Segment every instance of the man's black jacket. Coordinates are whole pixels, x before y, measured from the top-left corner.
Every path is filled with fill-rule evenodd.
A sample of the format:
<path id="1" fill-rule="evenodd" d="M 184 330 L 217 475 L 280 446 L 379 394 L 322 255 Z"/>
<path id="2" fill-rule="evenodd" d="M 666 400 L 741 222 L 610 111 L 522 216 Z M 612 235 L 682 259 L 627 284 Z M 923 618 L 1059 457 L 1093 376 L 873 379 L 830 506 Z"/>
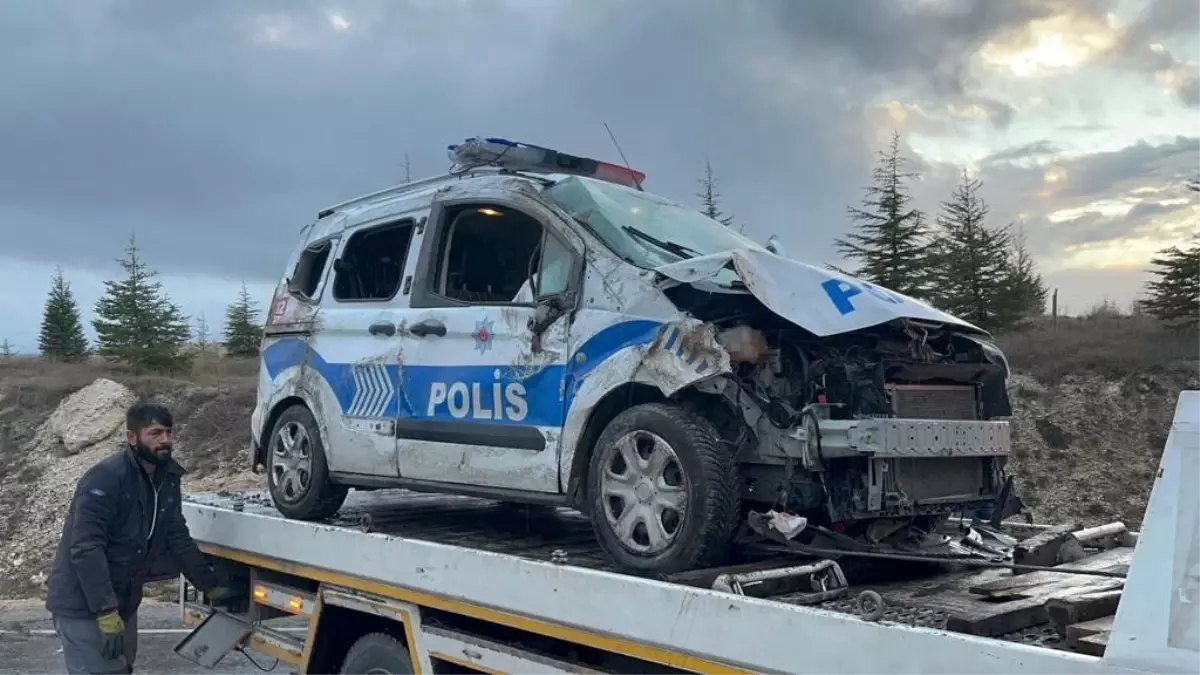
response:
<path id="1" fill-rule="evenodd" d="M 182 572 L 196 587 L 207 591 L 219 583 L 211 567 L 190 536 L 182 514 L 180 479 L 185 470 L 174 460 L 156 470 L 153 483 L 159 485 L 157 495 L 133 450 L 127 444 L 122 450 L 94 465 L 79 481 L 66 518 L 48 582 L 47 610 L 65 617 L 92 618 L 115 609 L 125 618 L 135 613 L 142 599 L 142 585 L 147 579 Z"/>

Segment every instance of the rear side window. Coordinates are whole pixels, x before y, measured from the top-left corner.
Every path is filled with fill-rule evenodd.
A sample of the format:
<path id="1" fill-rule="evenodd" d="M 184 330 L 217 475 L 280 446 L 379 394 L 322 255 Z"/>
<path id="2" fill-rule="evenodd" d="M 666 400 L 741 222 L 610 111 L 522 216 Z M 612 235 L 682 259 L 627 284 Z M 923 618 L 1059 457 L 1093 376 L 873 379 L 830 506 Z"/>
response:
<path id="1" fill-rule="evenodd" d="M 333 297 L 338 301 L 349 302 L 387 301 L 395 296 L 400 287 L 413 230 L 413 221 L 406 220 L 356 232 L 347 241 L 341 255 L 334 265 Z"/>
<path id="2" fill-rule="evenodd" d="M 287 286 L 290 293 L 306 300 L 313 299 L 320 284 L 333 244 L 330 240 L 304 249 L 298 261 Z"/>

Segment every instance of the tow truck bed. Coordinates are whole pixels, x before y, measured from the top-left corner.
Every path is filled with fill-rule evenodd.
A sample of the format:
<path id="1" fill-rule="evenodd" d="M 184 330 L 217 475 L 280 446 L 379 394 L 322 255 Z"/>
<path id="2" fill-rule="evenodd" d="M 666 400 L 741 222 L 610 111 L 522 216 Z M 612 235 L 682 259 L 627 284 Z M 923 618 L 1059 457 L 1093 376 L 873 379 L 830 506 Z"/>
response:
<path id="1" fill-rule="evenodd" d="M 288 521 L 272 507 L 266 492 L 189 494 L 189 503 L 232 512 L 250 514 L 320 531 L 335 528 L 349 535 L 368 534 L 388 538 L 401 547 L 407 539 L 536 561 L 612 573 L 612 567 L 595 542 L 595 536 L 586 517 L 571 509 L 544 507 L 529 509 L 483 499 L 395 490 L 382 490 L 373 492 L 354 492 L 336 517 L 321 525 Z M 803 594 L 785 592 L 761 598 L 774 603 L 806 606 L 857 616 L 856 593 L 869 588 L 881 594 L 886 603 L 882 621 L 906 626 L 945 630 L 950 616 L 994 613 L 996 605 L 969 593 L 969 588 L 1001 577 L 1002 571 L 927 566 L 907 578 L 858 586 L 851 577 L 851 590 L 845 597 L 813 603 L 800 603 Z M 1065 650 L 1065 641 L 1046 623 L 997 635 L 1000 640 Z M 749 552 L 739 564 L 752 568 L 802 564 L 804 559 Z M 664 581 L 706 588 L 720 570 L 687 573 Z M 869 561 L 872 566 L 888 565 L 887 561 Z"/>
<path id="2" fill-rule="evenodd" d="M 290 520 L 277 513 L 264 493 L 190 494 L 183 506 L 190 531 L 205 552 L 222 561 L 247 568 L 261 579 L 288 579 L 297 590 L 291 606 L 313 618 L 304 648 L 293 647 L 300 668 L 337 669 L 339 663 L 310 662 L 322 604 L 393 603 L 403 620 L 413 664 L 448 661 L 486 672 L 482 660 L 454 661 L 451 653 L 497 655 L 496 665 L 520 651 L 519 660 L 492 670 L 527 672 L 534 666 L 561 673 L 568 662 L 540 662 L 548 654 L 602 653 L 635 659 L 623 672 L 647 672 L 657 664 L 672 672 L 1090 672 L 1194 672 L 1200 632 L 1194 621 L 1197 586 L 1197 509 L 1193 477 L 1200 469 L 1200 392 L 1186 392 L 1180 401 L 1136 547 L 1112 547 L 1071 564 L 1102 573 L 1125 567 L 1128 578 L 1060 574 L 1045 586 L 1059 592 L 1125 587 L 1107 638 L 1100 658 L 1070 651 L 1049 625 L 1030 625 L 1049 595 L 1036 589 L 1050 573 L 1040 571 L 1017 576 L 1006 570 L 954 570 L 883 583 L 848 571 L 849 594 L 814 604 L 796 604 L 807 595 L 790 591 L 761 598 L 713 588 L 714 576 L 726 570 L 691 572 L 668 579 L 649 579 L 611 572 L 585 517 L 567 509 L 524 509 L 473 498 L 394 491 L 353 493 L 335 520 L 319 523 Z M 1021 630 L 997 630 L 1004 622 L 988 624 L 989 638 L 946 629 L 954 618 L 993 611 L 1007 601 L 1019 604 Z M 888 607 L 876 621 L 855 614 L 855 595 L 868 588 L 881 594 Z M 763 569 L 781 564 L 753 555 L 748 566 Z"/>

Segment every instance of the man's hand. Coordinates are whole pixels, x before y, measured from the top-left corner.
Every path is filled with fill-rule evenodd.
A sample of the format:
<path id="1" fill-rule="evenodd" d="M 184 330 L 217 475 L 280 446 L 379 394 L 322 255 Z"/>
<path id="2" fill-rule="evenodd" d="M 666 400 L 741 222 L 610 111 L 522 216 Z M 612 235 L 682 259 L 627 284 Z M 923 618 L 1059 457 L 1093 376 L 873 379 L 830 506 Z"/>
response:
<path id="1" fill-rule="evenodd" d="M 107 660 L 115 660 L 122 657 L 124 653 L 124 638 L 125 624 L 116 610 L 100 615 L 96 620 L 102 636 L 101 656 Z"/>

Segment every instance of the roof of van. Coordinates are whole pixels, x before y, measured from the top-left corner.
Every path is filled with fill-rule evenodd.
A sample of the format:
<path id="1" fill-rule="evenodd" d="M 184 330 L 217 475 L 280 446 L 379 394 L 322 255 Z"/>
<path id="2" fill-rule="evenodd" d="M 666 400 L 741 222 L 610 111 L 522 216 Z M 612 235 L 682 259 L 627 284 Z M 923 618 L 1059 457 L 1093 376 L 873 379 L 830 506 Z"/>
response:
<path id="1" fill-rule="evenodd" d="M 382 203 L 389 202 L 399 198 L 410 198 L 435 191 L 448 183 L 467 180 L 488 183 L 499 180 L 516 178 L 544 184 L 556 182 L 570 176 L 566 174 L 529 174 L 522 172 L 503 171 L 490 168 L 478 168 L 459 174 L 445 174 L 433 176 L 394 186 L 359 196 L 323 209 L 318 214 L 318 220 L 340 212 L 350 217 L 359 211 L 378 207 Z"/>

